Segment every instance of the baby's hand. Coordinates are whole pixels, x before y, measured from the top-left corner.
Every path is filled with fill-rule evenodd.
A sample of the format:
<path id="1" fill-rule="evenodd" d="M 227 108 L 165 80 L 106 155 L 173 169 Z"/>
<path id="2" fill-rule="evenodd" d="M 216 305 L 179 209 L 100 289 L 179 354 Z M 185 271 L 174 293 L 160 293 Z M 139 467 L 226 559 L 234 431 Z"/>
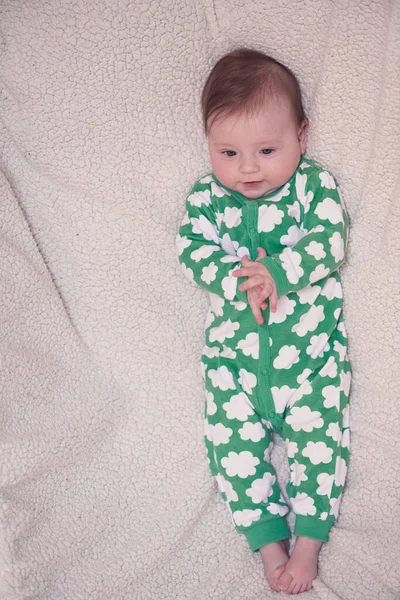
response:
<path id="1" fill-rule="evenodd" d="M 247 296 L 248 302 L 252 310 L 254 316 L 258 324 L 263 324 L 264 320 L 260 309 L 266 310 L 267 306 L 266 302 L 261 299 L 260 295 L 262 291 L 262 287 L 261 286 L 251 289 L 247 291 Z M 257 260 L 263 258 L 267 255 L 266 251 L 262 248 L 258 248 L 258 253 Z"/>
<path id="2" fill-rule="evenodd" d="M 260 308 L 266 308 L 265 300 L 269 298 L 271 312 L 276 312 L 278 298 L 277 293 L 276 285 L 269 271 L 264 265 L 257 262 L 258 259 L 266 257 L 266 252 L 262 248 L 258 248 L 258 256 L 256 261 L 251 261 L 246 257 L 243 257 L 242 264 L 244 268 L 237 270 L 232 274 L 236 277 L 248 277 L 246 282 L 240 284 L 239 289 L 242 291 L 247 291 L 249 303 L 256 319 L 259 324 L 263 323 L 263 318 L 261 314 Z"/>

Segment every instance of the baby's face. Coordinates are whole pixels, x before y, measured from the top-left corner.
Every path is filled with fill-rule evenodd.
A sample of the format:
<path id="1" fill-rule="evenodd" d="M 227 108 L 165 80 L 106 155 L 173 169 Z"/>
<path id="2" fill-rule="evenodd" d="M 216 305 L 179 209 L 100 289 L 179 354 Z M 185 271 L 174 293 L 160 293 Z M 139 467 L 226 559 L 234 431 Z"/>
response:
<path id="1" fill-rule="evenodd" d="M 283 99 L 269 101 L 265 108 L 253 115 L 237 114 L 218 119 L 211 125 L 208 136 L 209 150 L 214 173 L 221 183 L 227 187 L 242 194 L 250 199 L 256 199 L 277 189 L 288 181 L 298 166 L 301 155 L 306 151 L 306 122 L 298 125 L 293 115 L 289 102 Z"/>

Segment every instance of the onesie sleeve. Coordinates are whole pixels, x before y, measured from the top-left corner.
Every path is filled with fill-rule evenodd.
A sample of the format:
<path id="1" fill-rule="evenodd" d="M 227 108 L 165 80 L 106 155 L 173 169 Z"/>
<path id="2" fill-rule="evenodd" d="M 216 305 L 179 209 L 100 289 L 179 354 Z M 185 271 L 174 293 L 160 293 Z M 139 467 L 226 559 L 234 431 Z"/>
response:
<path id="1" fill-rule="evenodd" d="M 304 173 L 296 175 L 296 188 L 300 211 L 300 230 L 306 234 L 292 247 L 287 247 L 280 253 L 260 260 L 269 270 L 277 286 L 278 296 L 286 295 L 291 292 L 296 292 L 323 279 L 338 269 L 343 262 L 348 239 L 348 218 L 340 196 L 340 192 L 332 175 L 327 171 L 318 171 L 309 177 Z"/>
<path id="2" fill-rule="evenodd" d="M 247 303 L 247 294 L 238 290 L 238 279 L 232 276 L 233 272 L 241 267 L 241 261 L 240 257 L 228 254 L 222 249 L 218 231 L 218 218 L 222 217 L 213 206 L 211 188 L 210 184 L 202 184 L 197 181 L 186 201 L 186 212 L 182 221 L 176 240 L 176 244 L 180 262 L 187 278 L 206 290 L 215 294 L 229 301 L 242 301 Z"/>

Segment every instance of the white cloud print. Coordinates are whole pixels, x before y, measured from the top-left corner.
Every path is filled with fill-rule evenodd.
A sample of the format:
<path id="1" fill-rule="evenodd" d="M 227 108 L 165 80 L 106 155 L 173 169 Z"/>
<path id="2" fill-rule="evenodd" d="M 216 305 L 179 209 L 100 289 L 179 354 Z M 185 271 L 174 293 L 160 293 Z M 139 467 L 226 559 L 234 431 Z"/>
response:
<path id="1" fill-rule="evenodd" d="M 210 190 L 205 190 L 203 191 L 199 191 L 192 194 L 188 196 L 188 201 L 192 206 L 199 207 L 204 204 L 206 206 L 211 205 Z"/>
<path id="2" fill-rule="evenodd" d="M 343 486 L 345 482 L 347 471 L 347 467 L 346 463 L 344 459 L 340 457 L 336 457 L 335 474 L 335 485 L 338 486 Z"/>
<path id="3" fill-rule="evenodd" d="M 221 297 L 216 294 L 212 293 L 209 293 L 209 297 L 211 309 L 213 313 L 217 316 L 222 316 L 223 314 L 223 308 L 225 304 L 225 300 Z"/>
<path id="4" fill-rule="evenodd" d="M 256 474 L 256 467 L 261 461 L 249 451 L 244 451 L 237 453 L 232 451 L 229 452 L 227 457 L 222 458 L 221 463 L 229 477 L 237 476 L 243 479 Z"/>
<path id="5" fill-rule="evenodd" d="M 337 519 L 339 513 L 340 503 L 341 505 L 342 494 L 339 494 L 341 495 L 337 498 L 334 498 L 330 499 L 330 507 L 331 505 L 330 515 L 334 515 Z"/>
<path id="6" fill-rule="evenodd" d="M 224 221 L 227 228 L 232 228 L 236 227 L 241 224 L 242 216 L 242 209 L 235 207 L 226 207 L 224 211 Z"/>
<path id="7" fill-rule="evenodd" d="M 238 283 L 238 279 L 232 275 L 234 271 L 239 269 L 241 265 L 237 265 L 235 268 L 228 272 L 228 276 L 222 279 L 221 284 L 224 293 L 224 297 L 228 300 L 233 300 L 236 294 Z"/>
<path id="8" fill-rule="evenodd" d="M 319 203 L 315 209 L 315 212 L 321 220 L 327 220 L 336 225 L 337 224 L 343 222 L 342 210 L 341 205 L 331 198 L 327 197 L 320 203 Z"/>
<path id="9" fill-rule="evenodd" d="M 224 196 L 231 196 L 231 194 L 226 190 L 222 188 L 213 181 L 211 181 L 211 191 L 212 195 L 217 197 L 220 198 Z"/>
<path id="10" fill-rule="evenodd" d="M 274 386 L 270 389 L 272 394 L 276 412 L 279 414 L 283 413 L 285 409 L 288 404 L 289 400 L 296 390 L 295 388 L 291 388 L 285 384 L 284 386 L 280 387 L 281 388 Z"/>
<path id="11" fill-rule="evenodd" d="M 289 296 L 281 296 L 278 300 L 277 305 L 277 309 L 275 313 L 270 311 L 269 320 L 269 324 L 276 323 L 281 323 L 285 321 L 288 315 L 293 315 L 296 304 L 295 300 L 287 298 Z"/>
<path id="12" fill-rule="evenodd" d="M 299 200 L 304 207 L 304 212 L 307 213 L 309 209 L 310 203 L 313 199 L 314 195 L 311 189 L 306 195 L 305 191 L 307 180 L 308 179 L 306 174 L 297 173 L 295 185 L 296 187 L 297 196 Z"/>
<path id="13" fill-rule="evenodd" d="M 220 249 L 220 247 L 215 245 L 205 245 L 201 246 L 195 250 L 190 254 L 190 258 L 196 263 L 203 259 L 207 259 L 211 256 L 213 252 L 221 250 Z"/>
<path id="14" fill-rule="evenodd" d="M 219 238 L 215 227 L 203 214 L 198 218 L 190 218 L 192 225 L 193 233 L 202 235 L 206 240 L 213 241 L 217 244 L 219 243 Z"/>
<path id="15" fill-rule="evenodd" d="M 299 337 L 303 337 L 310 332 L 315 331 L 320 323 L 324 320 L 325 316 L 324 311 L 324 307 L 320 305 L 313 305 L 307 312 L 300 317 L 300 321 L 292 327 L 292 332 L 296 333 Z"/>
<path id="16" fill-rule="evenodd" d="M 344 240 L 339 232 L 335 232 L 329 239 L 331 249 L 331 253 L 337 263 L 343 260 L 345 252 L 344 244 Z"/>
<path id="17" fill-rule="evenodd" d="M 214 446 L 218 446 L 221 444 L 228 444 L 233 433 L 233 430 L 225 426 L 221 423 L 217 423 L 216 425 L 210 425 L 210 430 L 211 436 Z"/>
<path id="18" fill-rule="evenodd" d="M 326 351 L 328 351 L 330 348 L 328 341 L 329 337 L 326 333 L 321 333 L 321 334 L 310 337 L 310 344 L 307 348 L 305 352 L 313 358 L 322 357 Z"/>
<path id="19" fill-rule="evenodd" d="M 260 509 L 251 510 L 249 509 L 245 509 L 241 511 L 234 511 L 232 514 L 235 524 L 238 526 L 248 527 L 254 522 L 259 520 L 261 516 L 262 512 Z"/>
<path id="20" fill-rule="evenodd" d="M 232 322 L 229 318 L 227 321 L 223 321 L 219 326 L 210 329 L 209 336 L 210 342 L 214 342 L 217 341 L 221 343 L 225 341 L 226 338 L 230 339 L 234 337 L 235 333 L 240 327 L 239 322 Z"/>
<path id="21" fill-rule="evenodd" d="M 311 241 L 309 245 L 305 247 L 305 251 L 310 255 L 314 257 L 316 260 L 320 260 L 326 257 L 326 253 L 324 249 L 324 245 L 322 243 L 314 241 Z"/>
<path id="22" fill-rule="evenodd" d="M 329 273 L 329 268 L 322 264 L 319 264 L 310 274 L 309 278 L 310 284 L 311 284 L 322 279 L 328 275 Z"/>
<path id="23" fill-rule="evenodd" d="M 176 238 L 176 246 L 179 257 L 182 254 L 185 249 L 191 245 L 192 241 L 187 238 L 187 236 L 182 236 L 182 237 L 178 235 Z"/>
<path id="24" fill-rule="evenodd" d="M 256 333 L 248 333 L 244 339 L 239 341 L 236 348 L 241 350 L 245 356 L 250 356 L 257 360 L 259 357 L 259 335 Z"/>
<path id="25" fill-rule="evenodd" d="M 232 484 L 224 478 L 221 474 L 217 474 L 216 476 L 216 480 L 219 488 L 222 493 L 225 493 L 228 502 L 237 502 L 239 498 L 237 494 L 234 490 Z"/>
<path id="26" fill-rule="evenodd" d="M 231 359 L 235 359 L 237 353 L 233 350 L 225 345 L 223 345 L 223 350 L 220 354 L 221 357 Z"/>
<path id="27" fill-rule="evenodd" d="M 246 441 L 249 440 L 256 443 L 258 442 L 266 436 L 265 430 L 260 422 L 255 423 L 245 422 L 243 426 L 239 431 L 239 434 L 242 440 Z"/>
<path id="28" fill-rule="evenodd" d="M 210 264 L 204 267 L 203 266 L 202 272 L 200 277 L 202 281 L 209 285 L 210 283 L 216 279 L 216 273 L 218 272 L 218 268 L 216 264 L 212 261 Z"/>
<path id="29" fill-rule="evenodd" d="M 337 186 L 333 177 L 329 172 L 325 171 L 324 171 L 319 174 L 319 177 L 321 182 L 321 186 L 326 188 L 329 189 L 336 189 Z"/>
<path id="30" fill-rule="evenodd" d="M 214 396 L 212 392 L 207 392 L 206 395 L 206 409 L 207 414 L 211 416 L 215 414 L 217 411 L 217 406 L 214 401 Z"/>
<path id="31" fill-rule="evenodd" d="M 321 291 L 321 296 L 325 296 L 328 300 L 332 300 L 334 298 L 339 298 L 339 299 L 343 297 L 343 293 L 342 288 L 340 281 L 338 281 L 333 277 L 329 277 L 325 283 Z M 340 308 L 339 311 L 340 313 Z"/>
<path id="32" fill-rule="evenodd" d="M 288 230 L 286 235 L 281 236 L 280 242 L 283 246 L 287 246 L 291 247 L 295 245 L 305 235 L 305 231 L 301 229 L 296 225 L 292 225 Z"/>
<path id="33" fill-rule="evenodd" d="M 240 259 L 237 255 L 237 250 L 239 246 L 239 243 L 231 239 L 230 235 L 226 232 L 220 239 L 220 243 L 223 250 L 235 261 L 239 261 Z"/>
<path id="34" fill-rule="evenodd" d="M 239 369 L 239 376 L 238 380 L 243 389 L 243 391 L 251 395 L 252 394 L 252 390 L 257 384 L 257 376 L 252 373 L 244 369 Z"/>
<path id="35" fill-rule="evenodd" d="M 304 270 L 300 266 L 302 260 L 301 255 L 297 252 L 288 247 L 283 250 L 283 251 L 279 256 L 282 266 L 286 273 L 288 280 L 291 284 L 296 284 L 304 273 Z"/>
<path id="36" fill-rule="evenodd" d="M 314 499 L 309 496 L 305 493 L 300 493 L 298 492 L 295 498 L 292 498 L 291 501 L 293 512 L 296 514 L 305 516 L 310 515 L 312 516 L 316 514 L 316 508 L 314 504 Z"/>
<path id="37" fill-rule="evenodd" d="M 322 394 L 324 398 L 324 404 L 323 402 L 325 408 L 331 408 L 335 407 L 339 412 L 340 404 L 340 388 L 332 385 L 326 386 L 322 389 Z"/>
<path id="38" fill-rule="evenodd" d="M 289 439 L 286 439 L 285 442 L 287 453 L 288 458 L 294 458 L 298 451 L 298 444 L 295 442 L 289 441 Z"/>
<path id="39" fill-rule="evenodd" d="M 267 507 L 268 512 L 269 512 L 274 515 L 284 516 L 289 512 L 289 508 L 285 505 L 279 504 L 270 502 Z"/>
<path id="40" fill-rule="evenodd" d="M 229 420 L 236 419 L 243 422 L 247 421 L 248 417 L 254 414 L 254 410 L 247 396 L 243 391 L 241 393 L 231 396 L 229 402 L 225 402 L 222 406 L 226 413 Z"/>
<path id="41" fill-rule="evenodd" d="M 303 406 L 299 407 L 295 406 L 291 408 L 290 415 L 286 418 L 286 422 L 290 425 L 295 432 L 301 431 L 310 432 L 314 429 L 318 429 L 323 428 L 324 422 L 319 411 L 313 411 L 307 406 Z"/>
<path id="42" fill-rule="evenodd" d="M 213 387 L 221 389 L 222 391 L 226 391 L 229 389 L 235 390 L 235 385 L 233 379 L 232 372 L 228 371 L 227 367 L 223 365 L 223 366 L 217 368 L 216 370 L 212 369 L 208 371 L 208 375 L 211 380 Z"/>
<path id="43" fill-rule="evenodd" d="M 325 495 L 330 497 L 332 490 L 334 475 L 330 475 L 327 473 L 320 473 L 317 477 L 317 482 L 319 486 L 315 492 L 319 495 Z"/>
<path id="44" fill-rule="evenodd" d="M 341 362 L 345 359 L 347 351 L 347 348 L 339 342 L 336 340 L 335 339 L 333 348 L 335 352 L 337 352 L 339 355 L 339 361 Z"/>
<path id="45" fill-rule="evenodd" d="M 341 436 L 341 431 L 339 425 L 339 423 L 330 423 L 326 432 L 327 437 L 331 437 L 334 441 L 339 442 L 340 442 Z"/>
<path id="46" fill-rule="evenodd" d="M 271 474 L 267 472 L 263 476 L 263 478 L 258 479 L 254 480 L 250 488 L 246 489 L 246 495 L 250 497 L 254 504 L 258 504 L 262 502 L 267 502 L 269 497 L 273 494 L 273 486 L 276 481 L 276 477 Z"/>
<path id="47" fill-rule="evenodd" d="M 182 264 L 181 263 L 181 267 L 184 275 L 189 281 L 193 282 L 194 280 L 194 275 L 192 270 L 190 267 L 186 267 L 186 265 Z"/>
<path id="48" fill-rule="evenodd" d="M 349 448 L 350 446 L 350 430 L 348 429 L 346 429 L 343 433 L 341 441 L 341 446 L 345 448 Z"/>
<path id="49" fill-rule="evenodd" d="M 351 384 L 351 372 L 346 372 L 348 373 L 341 373 L 340 378 L 341 379 L 340 388 L 348 398 L 350 390 Z"/>
<path id="50" fill-rule="evenodd" d="M 277 225 L 281 224 L 284 214 L 282 210 L 278 209 L 276 205 L 263 205 L 259 207 L 258 230 L 260 232 L 271 232 L 275 227 Z"/>
<path id="51" fill-rule="evenodd" d="M 296 459 L 290 466 L 291 473 L 290 471 L 290 480 L 293 485 L 297 487 L 304 481 L 307 481 L 308 479 L 307 475 L 305 475 L 306 465 L 298 463 Z"/>
<path id="52" fill-rule="evenodd" d="M 293 345 L 285 345 L 280 348 L 278 357 L 275 358 L 273 365 L 275 369 L 289 369 L 295 364 L 299 362 L 299 358 L 300 350 Z"/>
<path id="53" fill-rule="evenodd" d="M 301 304 L 313 304 L 321 291 L 321 287 L 317 285 L 313 286 L 310 285 L 297 292 L 298 297 Z"/>
<path id="54" fill-rule="evenodd" d="M 338 370 L 337 364 L 333 356 L 330 356 L 329 358 L 323 367 L 320 371 L 320 377 L 327 377 L 334 378 L 337 376 Z"/>
<path id="55" fill-rule="evenodd" d="M 322 463 L 327 464 L 331 462 L 332 458 L 333 450 L 326 445 L 325 442 L 308 442 L 306 448 L 303 449 L 302 455 L 309 458 L 312 463 L 316 465 Z"/>

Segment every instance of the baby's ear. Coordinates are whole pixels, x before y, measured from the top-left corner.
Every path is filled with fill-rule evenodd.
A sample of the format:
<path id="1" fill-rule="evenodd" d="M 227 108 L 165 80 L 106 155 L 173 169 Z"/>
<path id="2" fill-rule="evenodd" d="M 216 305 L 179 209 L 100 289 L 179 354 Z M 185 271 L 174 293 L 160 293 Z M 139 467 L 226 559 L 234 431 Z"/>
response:
<path id="1" fill-rule="evenodd" d="M 304 154 L 306 150 L 307 145 L 308 127 L 308 122 L 307 120 L 303 120 L 300 125 L 299 128 L 298 133 L 298 137 L 300 144 L 302 154 Z"/>

